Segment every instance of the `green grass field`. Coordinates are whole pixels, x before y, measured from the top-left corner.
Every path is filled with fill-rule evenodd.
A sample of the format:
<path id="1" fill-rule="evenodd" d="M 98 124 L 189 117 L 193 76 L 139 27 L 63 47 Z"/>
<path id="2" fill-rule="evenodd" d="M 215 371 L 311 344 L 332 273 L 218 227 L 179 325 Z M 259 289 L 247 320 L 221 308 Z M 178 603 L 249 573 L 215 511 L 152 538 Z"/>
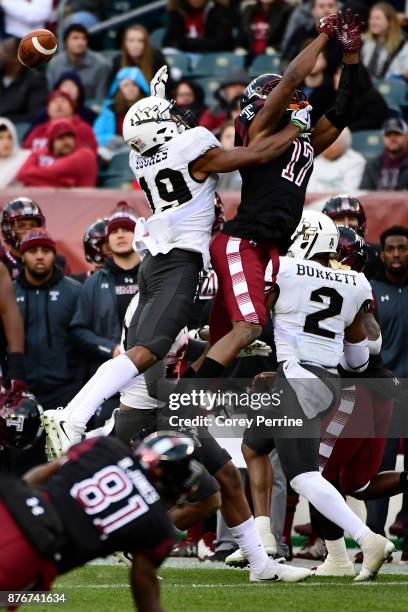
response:
<path id="1" fill-rule="evenodd" d="M 165 612 L 223 612 L 227 610 L 242 612 L 264 612 L 274 610 L 281 612 L 368 612 L 379 611 L 406 612 L 408 608 L 408 576 L 399 574 L 383 574 L 373 583 L 353 584 L 350 578 L 311 578 L 306 582 L 294 585 L 277 583 L 269 584 L 249 584 L 247 571 L 220 569 L 182 569 L 164 568 L 159 573 L 164 579 L 161 583 L 162 601 Z M 133 607 L 127 580 L 128 571 L 125 567 L 99 565 L 85 567 L 57 580 L 54 591 L 64 591 L 67 597 L 66 604 L 39 606 L 21 607 L 23 612 L 59 610 L 65 612 L 72 611 L 119 612 L 132 611 Z"/>

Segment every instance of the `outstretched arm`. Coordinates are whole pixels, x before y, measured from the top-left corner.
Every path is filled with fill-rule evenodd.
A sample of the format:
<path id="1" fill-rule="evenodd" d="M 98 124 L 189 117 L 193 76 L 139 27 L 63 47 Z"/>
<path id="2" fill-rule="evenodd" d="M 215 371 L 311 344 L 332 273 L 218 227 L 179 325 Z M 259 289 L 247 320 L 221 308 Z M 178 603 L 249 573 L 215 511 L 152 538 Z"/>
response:
<path id="1" fill-rule="evenodd" d="M 249 128 L 249 142 L 253 142 L 273 132 L 283 111 L 287 108 L 291 101 L 294 93 L 314 67 L 319 54 L 325 47 L 330 37 L 334 36 L 333 24 L 335 16 L 330 17 L 322 20 L 318 27 L 319 35 L 296 57 L 291 62 L 285 72 L 280 82 L 271 92 L 268 96 L 262 108 L 258 111 Z"/>
<path id="2" fill-rule="evenodd" d="M 359 55 L 358 50 L 361 45 L 361 31 L 364 25 L 360 20 L 358 15 L 353 15 L 351 11 L 347 8 L 344 19 L 340 11 L 339 16 L 336 37 L 343 46 L 344 50 L 343 59 L 343 67 L 339 85 L 334 106 L 318 121 L 312 135 L 312 144 L 314 148 L 315 155 L 319 155 L 336 140 L 341 131 L 348 125 L 352 118 L 358 87 L 359 65 Z"/>
<path id="3" fill-rule="evenodd" d="M 300 133 L 302 129 L 290 122 L 285 128 L 276 134 L 265 138 L 248 147 L 237 147 L 227 151 L 221 148 L 214 148 L 209 150 L 202 156 L 193 162 L 191 166 L 191 173 L 196 180 L 202 181 L 211 173 L 221 173 L 233 171 L 245 167 L 265 163 L 281 155 L 287 149 Z"/>

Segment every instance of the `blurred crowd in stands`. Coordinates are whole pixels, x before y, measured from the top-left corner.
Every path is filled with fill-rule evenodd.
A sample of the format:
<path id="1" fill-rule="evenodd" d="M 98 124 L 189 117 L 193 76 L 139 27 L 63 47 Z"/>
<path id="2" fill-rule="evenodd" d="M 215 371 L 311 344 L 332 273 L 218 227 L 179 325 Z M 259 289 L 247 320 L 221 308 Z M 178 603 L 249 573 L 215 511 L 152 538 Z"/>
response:
<path id="1" fill-rule="evenodd" d="M 127 22 L 117 30 L 115 39 L 93 34 L 91 30 L 107 17 L 148 4 L 137 1 L 67 0 L 57 24 L 56 18 L 59 2 L 51 0 L 0 0 L 1 21 L 0 68 L 0 186 L 14 185 L 64 187 L 139 187 L 132 180 L 121 132 L 124 115 L 134 103 L 149 94 L 149 81 L 163 63 L 169 66 L 171 74 L 166 93 L 179 105 L 192 111 L 200 124 L 214 132 L 226 147 L 233 147 L 233 122 L 240 110 L 240 95 L 253 77 L 266 72 L 282 72 L 294 56 L 316 35 L 315 24 L 322 17 L 335 12 L 342 6 L 358 10 L 367 24 L 361 55 L 360 81 L 361 88 L 351 126 L 317 162 L 309 187 L 309 192 L 334 191 L 344 187 L 344 176 L 348 179 L 347 189 L 402 190 L 408 187 L 407 129 L 408 96 L 408 3 L 403 0 L 389 2 L 318 0 L 169 0 L 160 17 L 161 26 L 150 31 L 141 23 Z M 330 42 L 303 85 L 303 90 L 313 107 L 313 123 L 331 107 L 339 81 L 341 50 L 336 42 Z M 44 70 L 29 70 L 19 63 L 16 52 L 19 40 L 26 32 L 39 27 L 52 27 L 63 42 L 57 55 Z M 241 189 L 239 173 L 221 177 L 220 191 Z"/>

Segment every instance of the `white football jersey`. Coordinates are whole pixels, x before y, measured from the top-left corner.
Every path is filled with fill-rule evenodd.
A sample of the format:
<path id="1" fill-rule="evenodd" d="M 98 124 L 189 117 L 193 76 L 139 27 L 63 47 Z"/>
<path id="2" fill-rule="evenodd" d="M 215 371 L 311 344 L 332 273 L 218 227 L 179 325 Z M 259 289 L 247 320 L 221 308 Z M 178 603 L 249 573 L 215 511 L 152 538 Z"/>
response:
<path id="1" fill-rule="evenodd" d="M 207 179 L 201 182 L 195 180 L 190 173 L 190 164 L 210 149 L 221 145 L 214 135 L 204 127 L 197 127 L 186 131 L 171 140 L 150 157 L 139 156 L 134 150 L 130 154 L 130 166 L 147 198 L 153 215 L 147 219 L 139 219 L 135 229 L 134 248 L 142 252 L 148 251 L 153 255 L 160 253 L 168 253 L 172 248 L 177 248 L 199 252 L 203 255 L 204 264 L 207 268 L 209 261 L 209 246 L 214 218 L 214 197 L 218 179 L 218 174 L 209 175 Z"/>
<path id="2" fill-rule="evenodd" d="M 288 257 L 281 257 L 277 283 L 280 292 L 274 307 L 274 331 L 278 363 L 290 359 L 315 363 L 323 366 L 336 368 L 343 352 L 344 331 L 353 321 L 363 304 L 372 300 L 372 289 L 364 274 L 349 270 L 333 270 L 314 261 L 299 260 Z"/>

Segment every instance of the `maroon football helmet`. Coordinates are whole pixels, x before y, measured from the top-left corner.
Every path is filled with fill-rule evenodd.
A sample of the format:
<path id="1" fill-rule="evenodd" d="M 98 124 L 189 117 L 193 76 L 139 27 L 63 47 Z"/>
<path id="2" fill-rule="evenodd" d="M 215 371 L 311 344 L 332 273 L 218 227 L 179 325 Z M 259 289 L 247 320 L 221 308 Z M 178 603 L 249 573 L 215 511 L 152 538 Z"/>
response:
<path id="1" fill-rule="evenodd" d="M 90 263 L 99 265 L 104 262 L 107 258 L 103 251 L 103 245 L 106 244 L 107 238 L 107 218 L 98 219 L 91 224 L 85 231 L 83 242 L 86 261 Z"/>
<path id="2" fill-rule="evenodd" d="M 255 100 L 265 100 L 270 92 L 278 85 L 282 78 L 281 75 L 271 73 L 267 73 L 257 77 L 251 81 L 245 89 L 241 97 L 240 105 L 242 110 L 244 108 L 251 102 Z M 304 105 L 308 104 L 305 96 L 302 91 L 296 90 L 289 108 L 298 109 L 300 104 L 303 103 Z"/>
<path id="3" fill-rule="evenodd" d="M 367 260 L 368 255 L 366 242 L 354 229 L 349 226 L 338 226 L 339 236 L 339 241 L 337 251 L 337 261 L 342 264 L 348 266 L 353 270 L 360 272 L 363 270 Z"/>
<path id="4" fill-rule="evenodd" d="M 362 204 L 358 199 L 347 195 L 340 195 L 331 198 L 325 203 L 322 212 L 330 217 L 335 222 L 340 218 L 347 216 L 351 216 L 356 218 L 358 222 L 358 226 L 354 228 L 357 233 L 364 238 L 366 233 L 366 215 Z"/>
<path id="5" fill-rule="evenodd" d="M 33 219 L 37 221 L 39 227 L 45 227 L 45 218 L 38 204 L 29 198 L 25 197 L 20 197 L 7 203 L 2 211 L 1 222 L 1 228 L 4 240 L 10 246 L 18 250 L 19 246 L 19 241 L 14 226 L 15 221 L 20 220 Z"/>

